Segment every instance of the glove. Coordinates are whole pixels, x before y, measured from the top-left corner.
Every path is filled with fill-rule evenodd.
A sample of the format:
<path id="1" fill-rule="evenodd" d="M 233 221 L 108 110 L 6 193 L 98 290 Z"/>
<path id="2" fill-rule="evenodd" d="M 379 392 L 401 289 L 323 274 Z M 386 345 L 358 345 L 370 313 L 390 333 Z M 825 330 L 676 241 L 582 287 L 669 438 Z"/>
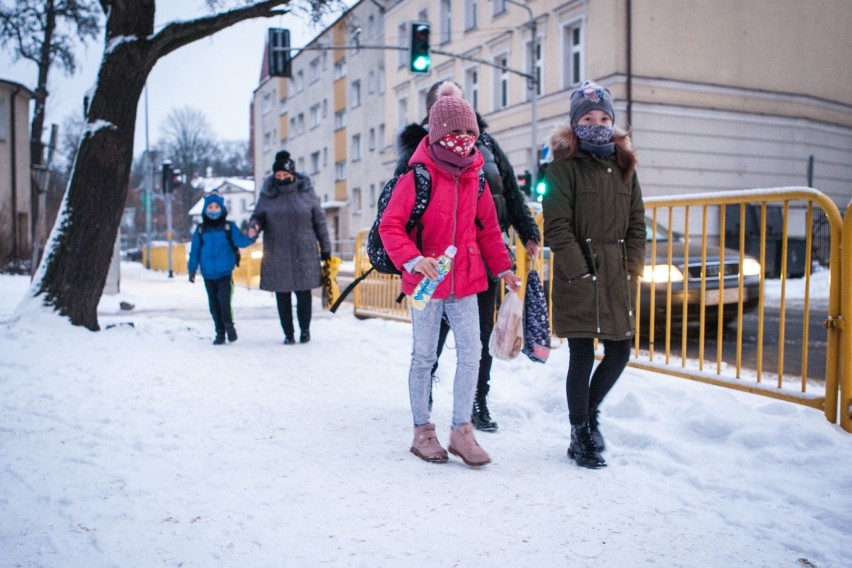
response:
<path id="1" fill-rule="evenodd" d="M 194 283 L 195 281 L 195 274 L 190 274 L 189 277 L 189 281 L 190 283 Z"/>
<path id="2" fill-rule="evenodd" d="M 332 255 L 328 252 L 322 252 L 321 255 L 321 259 L 322 261 L 326 261 L 330 260 L 331 256 Z"/>

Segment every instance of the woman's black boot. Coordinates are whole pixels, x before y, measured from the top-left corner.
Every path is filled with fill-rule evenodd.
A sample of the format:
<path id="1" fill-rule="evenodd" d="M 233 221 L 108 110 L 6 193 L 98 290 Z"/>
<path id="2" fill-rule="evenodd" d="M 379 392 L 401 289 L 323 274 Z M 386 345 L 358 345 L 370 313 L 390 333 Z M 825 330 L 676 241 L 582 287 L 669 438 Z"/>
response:
<path id="1" fill-rule="evenodd" d="M 498 425 L 491 417 L 487 405 L 485 397 L 477 397 L 474 402 L 472 413 L 472 422 L 475 428 L 481 431 L 492 432 L 498 430 Z"/>
<path id="2" fill-rule="evenodd" d="M 598 416 L 599 418 L 599 412 L 596 408 L 589 413 L 589 430 L 591 438 L 597 452 L 602 453 L 605 449 L 605 442 L 599 427 Z"/>
<path id="3" fill-rule="evenodd" d="M 567 453 L 569 458 L 572 459 L 580 466 L 592 469 L 598 469 L 606 466 L 606 462 L 596 449 L 590 435 L 589 426 L 587 422 L 580 425 L 572 425 L 571 430 L 571 441 Z"/>

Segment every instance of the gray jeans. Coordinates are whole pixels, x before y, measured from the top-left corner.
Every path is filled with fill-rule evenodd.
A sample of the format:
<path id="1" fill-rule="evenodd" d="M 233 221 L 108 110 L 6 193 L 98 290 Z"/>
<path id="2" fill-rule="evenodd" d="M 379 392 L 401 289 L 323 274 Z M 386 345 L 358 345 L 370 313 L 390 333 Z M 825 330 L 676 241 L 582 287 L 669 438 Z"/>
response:
<path id="1" fill-rule="evenodd" d="M 481 354 L 481 345 L 479 337 L 479 314 L 476 294 L 459 299 L 452 296 L 444 300 L 431 299 L 423 310 L 411 309 L 413 345 L 409 379 L 409 394 L 415 428 L 430 422 L 429 397 L 431 389 L 431 370 L 437 358 L 436 352 L 442 315 L 446 314 L 455 339 L 457 356 L 457 364 L 453 388 L 453 412 L 452 427 L 457 428 L 470 422 Z"/>

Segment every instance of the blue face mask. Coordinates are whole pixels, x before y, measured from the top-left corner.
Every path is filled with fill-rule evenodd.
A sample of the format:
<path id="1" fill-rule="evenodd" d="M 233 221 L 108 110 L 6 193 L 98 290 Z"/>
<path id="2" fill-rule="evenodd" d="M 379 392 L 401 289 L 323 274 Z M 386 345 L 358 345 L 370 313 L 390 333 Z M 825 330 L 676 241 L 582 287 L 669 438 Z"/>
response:
<path id="1" fill-rule="evenodd" d="M 211 212 L 206 212 L 206 216 L 210 219 L 212 220 L 216 220 L 222 216 L 222 212 L 221 210 L 215 213 Z"/>
<path id="2" fill-rule="evenodd" d="M 590 125 L 585 124 L 575 126 L 575 133 L 580 140 L 594 145 L 608 144 L 612 139 L 614 128 L 603 125 Z"/>

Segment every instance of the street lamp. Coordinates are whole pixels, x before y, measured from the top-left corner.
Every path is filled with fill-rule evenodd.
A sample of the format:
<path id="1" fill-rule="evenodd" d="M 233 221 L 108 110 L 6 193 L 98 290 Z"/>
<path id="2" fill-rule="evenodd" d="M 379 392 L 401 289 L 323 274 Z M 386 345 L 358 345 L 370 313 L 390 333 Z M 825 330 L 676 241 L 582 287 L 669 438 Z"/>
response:
<path id="1" fill-rule="evenodd" d="M 527 4 L 519 2 L 515 0 L 504 0 L 508 3 L 516 5 L 526 10 L 529 17 L 527 24 L 531 31 L 530 72 L 532 77 L 528 79 L 528 88 L 530 93 L 531 109 L 531 141 L 529 171 L 533 172 L 537 171 L 539 163 L 539 156 L 537 130 L 537 89 L 540 79 L 536 62 L 537 48 L 538 44 L 537 39 L 537 25 L 532 11 Z"/>

